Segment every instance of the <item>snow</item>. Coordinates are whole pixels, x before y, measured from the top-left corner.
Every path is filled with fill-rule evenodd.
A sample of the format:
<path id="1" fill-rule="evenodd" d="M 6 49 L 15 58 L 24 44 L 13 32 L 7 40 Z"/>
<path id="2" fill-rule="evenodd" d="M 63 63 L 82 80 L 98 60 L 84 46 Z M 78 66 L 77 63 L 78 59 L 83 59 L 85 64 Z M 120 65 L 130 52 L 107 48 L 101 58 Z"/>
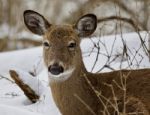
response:
<path id="1" fill-rule="evenodd" d="M 9 27 L 8 24 L 5 23 L 1 25 L 0 28 L 0 39 L 2 39 L 8 36 L 9 31 Z"/>
<path id="2" fill-rule="evenodd" d="M 42 39 L 42 37 L 31 33 L 26 31 L 23 31 L 17 34 L 18 37 L 16 38 L 22 38 L 20 39 L 25 38 L 29 38 L 27 39 L 31 38 L 32 39 L 37 41 L 37 40 L 41 41 Z M 32 38 L 31 37 L 32 35 Z"/>
<path id="3" fill-rule="evenodd" d="M 8 108 L 7 107 L 7 105 L 9 110 L 10 108 L 10 111 L 14 111 L 13 113 L 14 115 L 18 115 L 23 114 L 23 115 L 27 114 L 32 115 L 36 115 L 38 114 L 36 113 L 41 113 L 37 115 L 59 115 L 60 115 L 59 111 L 56 106 L 53 100 L 52 96 L 51 91 L 48 85 L 48 82 L 42 81 L 44 80 L 39 80 L 39 76 L 35 77 L 34 77 L 27 72 L 23 71 L 19 69 L 15 69 L 19 76 L 24 82 L 24 83 L 29 85 L 40 97 L 39 101 L 34 104 L 31 103 L 24 95 L 20 88 L 14 83 L 13 84 L 8 81 L 4 79 L 0 80 L 0 101 L 2 105 L 2 107 L 0 104 L 0 111 L 0 115 L 4 115 L 6 114 L 1 114 L 2 113 L 10 114 L 10 112 L 4 111 L 7 109 L 4 109 L 3 111 L 3 105 L 5 105 L 4 107 Z M 46 73 L 45 71 L 44 73 Z M 17 111 L 18 110 L 20 111 Z"/>
<path id="4" fill-rule="evenodd" d="M 35 93 L 41 97 L 45 89 L 45 88 L 41 81 L 36 77 L 34 77 L 28 73 L 24 71 L 19 69 L 15 69 L 15 70 L 20 78 L 24 83 L 29 85 L 35 92 Z"/>
<path id="5" fill-rule="evenodd" d="M 44 66 L 42 58 L 42 47 L 34 48 L 4 53 L 0 53 L 0 91 L 0 115 L 14 115 L 61 115 L 55 104 L 52 97 L 52 94 L 48 85 L 47 70 Z M 97 72 L 97 71 L 102 72 L 112 71 L 112 69 L 103 66 L 108 65 L 115 70 L 120 69 L 130 69 L 149 68 L 150 64 L 149 59 L 144 49 L 141 45 L 141 42 L 137 33 L 127 33 L 129 34 L 118 35 L 106 36 L 96 37 L 84 39 L 81 43 L 81 47 L 83 55 L 83 60 L 88 71 Z M 10 69 L 15 69 L 19 74 L 24 82 L 30 85 L 36 92 L 36 93 L 40 95 L 40 99 L 37 103 L 33 104 L 26 98 L 20 88 L 16 84 L 11 82 L 12 81 L 8 73 Z M 141 32 L 140 34 L 145 42 L 145 45 L 148 46 L 148 41 L 149 35 L 145 32 Z M 126 43 L 128 57 L 127 55 L 121 56 L 124 47 L 122 40 Z M 93 47 L 98 44 L 99 48 L 99 54 L 97 58 L 97 53 L 98 49 Z M 96 58 L 98 59 L 94 67 L 93 67 Z M 35 77 L 28 73 L 34 73 Z M 1 79 L 1 76 L 6 77 Z M 109 59 L 108 56 L 112 56 Z"/>
<path id="6" fill-rule="evenodd" d="M 149 59 L 144 49 L 141 45 L 141 42 L 139 37 L 137 33 L 129 33 L 127 34 L 111 36 L 105 36 L 98 38 L 99 37 L 92 38 L 92 43 L 90 39 L 86 40 L 84 40 L 81 44 L 82 49 L 83 53 L 84 60 L 83 60 L 88 71 L 97 72 L 100 70 L 102 70 L 99 72 L 105 72 L 112 71 L 112 70 L 106 67 L 103 66 L 108 65 L 115 70 L 124 69 L 135 69 L 146 68 L 150 67 L 150 64 Z M 145 40 L 145 44 L 148 48 L 148 40 L 149 36 L 148 36 L 147 32 L 141 32 L 140 34 L 143 40 L 144 42 Z M 97 53 L 97 48 L 94 48 L 93 50 L 94 44 L 97 44 L 97 42 L 100 47 L 100 52 L 99 50 L 100 55 L 98 55 L 98 59 L 96 63 L 96 65 L 92 71 L 92 67 L 94 64 L 96 59 Z M 128 50 L 127 52 L 128 56 L 124 55 L 123 57 L 122 55 L 124 46 L 122 41 L 124 41 Z M 110 59 L 108 59 L 108 56 L 110 56 Z M 115 56 L 120 55 L 117 57 Z M 116 59 L 113 61 L 111 60 Z M 88 43 L 88 48 L 87 46 Z M 93 53 L 90 53 L 91 52 Z"/>
<path id="7" fill-rule="evenodd" d="M 42 37 L 37 35 L 35 35 L 28 31 L 24 31 L 26 30 L 20 32 L 16 32 L 14 36 L 14 33 L 12 34 L 10 33 L 10 29 L 12 32 L 11 28 L 16 28 L 14 27 L 10 27 L 8 24 L 4 23 L 0 26 L 0 39 L 3 39 L 9 36 L 9 37 L 13 38 L 15 35 L 16 38 L 21 39 L 28 38 L 29 40 L 29 38 L 33 40 L 36 40 L 41 41 L 42 39 Z M 15 31 L 14 29 L 13 31 Z"/>
<path id="8" fill-rule="evenodd" d="M 43 115 L 38 113 L 26 111 L 25 109 L 20 109 L 19 107 L 19 109 L 15 107 L 3 105 L 0 105 L 0 115 L 10 115 L 11 112 L 11 115 L 36 115 L 34 114 L 39 115 Z"/>
<path id="9" fill-rule="evenodd" d="M 28 49 L 15 51 L 3 53 L 0 54 L 0 64 L 2 65 L 0 68 L 0 75 L 1 75 L 11 80 L 11 79 L 8 74 L 9 70 L 13 69 L 16 70 L 19 75 L 23 81 L 36 91 L 36 93 L 40 95 L 40 101 L 35 104 L 31 104 L 31 102 L 26 98 L 21 90 L 15 84 L 5 79 L 0 79 L 0 103 L 6 107 L 7 109 L 7 105 L 11 107 L 15 106 L 14 108 L 10 108 L 11 110 L 9 111 L 14 111 L 13 114 L 18 115 L 22 115 L 30 113 L 28 114 L 31 115 L 38 115 L 35 113 L 41 113 L 41 115 L 50 115 L 50 114 L 54 115 L 58 115 L 60 114 L 52 98 L 51 92 L 49 87 L 48 86 L 48 81 L 46 69 L 42 70 L 44 68 L 43 66 L 42 53 L 42 49 L 41 47 L 37 47 L 37 48 Z M 35 72 L 37 76 L 35 77 L 31 76 L 28 72 Z M 0 112 L 0 113 L 0 115 L 10 114 L 9 112 L 4 114 L 1 114 L 2 113 L 4 113 L 6 109 L 5 109 Z M 26 109 L 23 111 L 15 111 L 19 109 Z M 4 107 L 1 107 L 0 105 L 0 109 Z M 13 109 L 16 107 L 18 109 Z M 24 113 L 22 112 L 27 111 Z M 32 111 L 32 113 L 29 112 Z"/>
<path id="10" fill-rule="evenodd" d="M 14 68 L 12 67 L 23 69 L 21 70 L 31 71 L 33 70 L 33 66 L 35 66 L 35 64 L 38 64 L 37 62 L 39 61 L 39 64 L 37 70 L 38 68 L 43 68 L 42 55 L 42 49 L 41 47 L 37 47 L 37 48 L 28 49 L 15 51 L 10 52 L 0 53 L 0 64 L 4 66 L 0 67 L 0 74 L 4 74 L 2 75 L 8 74 L 9 69 Z"/>

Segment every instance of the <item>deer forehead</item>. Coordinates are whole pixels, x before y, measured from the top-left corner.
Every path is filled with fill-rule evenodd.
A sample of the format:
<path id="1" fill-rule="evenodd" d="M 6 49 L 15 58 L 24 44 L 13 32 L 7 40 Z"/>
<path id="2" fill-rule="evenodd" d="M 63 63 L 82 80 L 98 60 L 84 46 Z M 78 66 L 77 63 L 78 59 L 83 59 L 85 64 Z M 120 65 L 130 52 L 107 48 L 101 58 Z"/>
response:
<path id="1" fill-rule="evenodd" d="M 66 25 L 56 26 L 57 25 L 53 26 L 45 33 L 44 40 L 47 40 L 51 42 L 56 42 L 54 41 L 60 42 L 58 41 L 63 42 L 68 42 L 72 40 L 76 40 L 75 41 L 79 40 L 79 39 L 76 32 L 74 30 L 72 26 L 70 25 Z"/>

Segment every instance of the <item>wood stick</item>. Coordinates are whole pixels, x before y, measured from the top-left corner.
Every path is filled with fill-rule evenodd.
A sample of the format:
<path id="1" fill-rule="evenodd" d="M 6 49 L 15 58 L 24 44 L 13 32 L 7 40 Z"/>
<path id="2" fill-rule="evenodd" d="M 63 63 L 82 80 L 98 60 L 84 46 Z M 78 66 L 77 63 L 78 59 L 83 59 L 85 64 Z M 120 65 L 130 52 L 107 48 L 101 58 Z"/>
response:
<path id="1" fill-rule="evenodd" d="M 37 99 L 38 101 L 40 96 L 36 94 L 34 90 L 28 85 L 23 82 L 20 78 L 16 71 L 12 70 L 9 71 L 11 77 L 15 82 L 21 89 L 29 100 L 33 103 L 37 102 Z"/>

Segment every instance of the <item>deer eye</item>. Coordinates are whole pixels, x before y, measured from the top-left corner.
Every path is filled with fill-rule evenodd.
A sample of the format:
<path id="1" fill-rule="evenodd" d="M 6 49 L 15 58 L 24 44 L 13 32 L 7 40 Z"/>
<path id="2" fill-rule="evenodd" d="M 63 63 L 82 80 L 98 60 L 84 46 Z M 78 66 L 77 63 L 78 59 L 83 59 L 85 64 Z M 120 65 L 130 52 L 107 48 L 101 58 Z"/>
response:
<path id="1" fill-rule="evenodd" d="M 50 45 L 48 41 L 44 41 L 43 44 L 43 46 L 47 49 L 51 48 L 50 47 Z"/>
<path id="2" fill-rule="evenodd" d="M 68 47 L 70 50 L 74 50 L 76 46 L 76 42 L 75 41 L 71 41 L 68 45 Z"/>

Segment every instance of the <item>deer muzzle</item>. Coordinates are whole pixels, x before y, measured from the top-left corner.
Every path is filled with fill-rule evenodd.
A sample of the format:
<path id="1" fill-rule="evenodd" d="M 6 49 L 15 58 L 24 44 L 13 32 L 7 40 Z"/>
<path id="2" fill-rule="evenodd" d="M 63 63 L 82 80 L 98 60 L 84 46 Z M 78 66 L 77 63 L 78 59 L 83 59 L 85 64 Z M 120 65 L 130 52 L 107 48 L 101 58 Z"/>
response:
<path id="1" fill-rule="evenodd" d="M 54 75 L 58 75 L 64 72 L 64 68 L 60 65 L 58 63 L 54 63 L 54 64 L 49 66 L 48 69 L 49 72 Z"/>

